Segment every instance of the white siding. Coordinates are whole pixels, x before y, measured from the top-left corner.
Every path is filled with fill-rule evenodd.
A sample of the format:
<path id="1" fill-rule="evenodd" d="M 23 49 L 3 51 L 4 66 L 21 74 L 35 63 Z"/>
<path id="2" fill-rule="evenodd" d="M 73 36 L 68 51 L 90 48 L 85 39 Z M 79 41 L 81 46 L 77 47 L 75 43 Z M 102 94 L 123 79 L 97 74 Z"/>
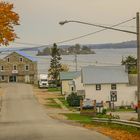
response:
<path id="1" fill-rule="evenodd" d="M 117 102 L 115 102 L 116 107 L 117 106 L 126 105 L 132 105 L 130 104 L 135 103 L 137 102 L 136 95 L 135 90 L 136 92 L 136 86 L 129 86 L 126 84 L 117 84 L 117 90 L 116 88 L 117 94 Z M 98 102 L 105 101 L 103 102 L 110 101 L 110 91 L 112 91 L 111 88 L 111 84 L 102 84 L 101 86 L 101 90 L 96 90 L 96 85 L 84 85 L 85 89 L 86 97 L 84 98 L 89 98 L 97 101 Z"/>
<path id="2" fill-rule="evenodd" d="M 76 92 L 78 90 L 84 90 L 83 82 L 82 84 L 81 81 L 81 76 L 77 77 L 75 80 L 74 78 L 75 86 L 76 90 L 75 88 Z"/>

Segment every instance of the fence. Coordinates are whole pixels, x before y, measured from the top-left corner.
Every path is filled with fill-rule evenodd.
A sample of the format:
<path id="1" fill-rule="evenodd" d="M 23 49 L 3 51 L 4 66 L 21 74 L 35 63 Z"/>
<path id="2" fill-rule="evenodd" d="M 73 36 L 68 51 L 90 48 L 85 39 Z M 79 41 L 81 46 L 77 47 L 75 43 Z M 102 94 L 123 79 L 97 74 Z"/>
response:
<path id="1" fill-rule="evenodd" d="M 138 128 L 140 128 L 140 122 L 132 121 L 123 120 L 115 119 L 99 118 L 93 118 L 92 121 L 95 122 L 99 122 L 110 123 L 123 125 L 130 126 Z"/>

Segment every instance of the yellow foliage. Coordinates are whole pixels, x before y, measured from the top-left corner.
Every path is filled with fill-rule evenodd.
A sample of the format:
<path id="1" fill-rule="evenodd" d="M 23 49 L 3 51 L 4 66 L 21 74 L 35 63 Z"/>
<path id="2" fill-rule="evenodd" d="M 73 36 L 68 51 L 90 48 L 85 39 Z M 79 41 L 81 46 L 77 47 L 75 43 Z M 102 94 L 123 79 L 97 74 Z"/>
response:
<path id="1" fill-rule="evenodd" d="M 14 7 L 12 6 L 14 5 L 7 2 L 1 1 L 0 4 L 0 44 L 4 45 L 8 45 L 10 41 L 14 41 L 15 38 L 17 38 L 17 36 L 14 31 L 14 27 L 15 25 L 19 25 L 19 15 L 15 12 L 13 10 Z"/>

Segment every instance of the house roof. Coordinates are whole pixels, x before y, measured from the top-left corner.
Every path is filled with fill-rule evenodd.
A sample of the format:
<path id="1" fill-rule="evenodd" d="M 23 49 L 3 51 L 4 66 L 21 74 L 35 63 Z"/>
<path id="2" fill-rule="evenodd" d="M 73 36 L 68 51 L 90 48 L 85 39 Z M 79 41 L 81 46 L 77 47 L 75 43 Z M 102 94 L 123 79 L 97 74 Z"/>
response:
<path id="1" fill-rule="evenodd" d="M 81 72 L 79 71 L 72 71 L 70 72 L 60 72 L 60 80 L 71 80 L 81 75 Z"/>
<path id="2" fill-rule="evenodd" d="M 38 60 L 34 58 L 35 57 L 30 56 L 24 52 L 22 51 L 14 51 L 17 53 L 22 56 L 27 58 L 32 61 L 36 62 Z"/>
<path id="3" fill-rule="evenodd" d="M 126 71 L 125 73 L 125 68 L 122 66 L 86 66 L 88 67 L 83 67 L 82 70 L 82 82 L 85 84 L 99 84 L 116 83 L 128 83 L 128 75 Z"/>

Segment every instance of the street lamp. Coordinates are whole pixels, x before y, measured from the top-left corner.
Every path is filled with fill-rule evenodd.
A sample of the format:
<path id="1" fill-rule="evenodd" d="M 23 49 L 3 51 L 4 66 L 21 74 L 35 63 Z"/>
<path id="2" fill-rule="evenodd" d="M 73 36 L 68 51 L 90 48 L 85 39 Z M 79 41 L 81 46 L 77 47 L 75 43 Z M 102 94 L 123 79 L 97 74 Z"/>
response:
<path id="1" fill-rule="evenodd" d="M 136 13 L 136 18 L 133 19 L 136 19 L 136 32 L 129 31 L 127 30 L 123 30 L 111 27 L 104 26 L 96 24 L 89 23 L 75 20 L 67 20 L 59 22 L 60 25 L 63 25 L 67 23 L 73 22 L 81 24 L 84 24 L 97 27 L 101 27 L 101 28 L 113 30 L 127 33 L 134 34 L 137 36 L 137 74 L 138 72 L 137 81 L 137 86 L 138 102 L 138 121 L 140 121 L 140 25 L 139 16 L 139 12 Z"/>

